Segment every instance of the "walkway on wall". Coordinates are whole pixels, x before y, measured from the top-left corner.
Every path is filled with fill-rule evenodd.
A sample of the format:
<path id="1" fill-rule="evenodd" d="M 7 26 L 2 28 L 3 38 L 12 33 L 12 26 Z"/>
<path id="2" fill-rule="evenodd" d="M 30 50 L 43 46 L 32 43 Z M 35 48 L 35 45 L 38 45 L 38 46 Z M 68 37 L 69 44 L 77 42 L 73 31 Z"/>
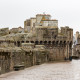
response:
<path id="1" fill-rule="evenodd" d="M 40 65 L 33 66 L 25 69 L 25 70 L 18 71 L 14 71 L 9 73 L 0 75 L 0 80 L 79 80 L 80 78 L 80 60 L 74 60 L 71 62 L 63 62 L 51 63 L 47 63 Z"/>

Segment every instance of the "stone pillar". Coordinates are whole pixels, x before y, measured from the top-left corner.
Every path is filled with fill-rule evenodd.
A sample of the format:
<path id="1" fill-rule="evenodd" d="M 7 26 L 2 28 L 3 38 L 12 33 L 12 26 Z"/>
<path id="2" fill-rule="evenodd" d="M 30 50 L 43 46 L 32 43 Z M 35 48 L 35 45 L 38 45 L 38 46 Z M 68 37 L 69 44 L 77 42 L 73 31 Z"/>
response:
<path id="1" fill-rule="evenodd" d="M 69 48 L 69 42 L 68 44 L 68 60 L 69 58 L 70 51 Z"/>
<path id="2" fill-rule="evenodd" d="M 67 58 L 68 54 L 67 56 L 68 53 L 67 48 L 67 44 L 66 42 L 65 53 L 65 58 Z"/>
<path id="3" fill-rule="evenodd" d="M 32 52 L 33 56 L 33 65 L 36 65 L 36 56 L 35 52 Z"/>
<path id="4" fill-rule="evenodd" d="M 70 56 L 72 56 L 72 41 L 69 45 L 70 51 Z"/>

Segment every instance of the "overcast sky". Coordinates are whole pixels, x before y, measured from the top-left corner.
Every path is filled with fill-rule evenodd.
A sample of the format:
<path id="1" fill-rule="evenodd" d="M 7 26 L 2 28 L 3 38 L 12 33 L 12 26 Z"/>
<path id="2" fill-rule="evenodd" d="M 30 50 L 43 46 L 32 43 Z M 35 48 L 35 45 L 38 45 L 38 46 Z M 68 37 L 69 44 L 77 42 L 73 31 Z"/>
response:
<path id="1" fill-rule="evenodd" d="M 44 12 L 47 14 L 51 14 L 52 18 L 55 19 L 59 20 L 59 27 L 64 26 L 69 26 L 74 29 L 74 32 L 79 31 L 80 31 L 80 0 L 0 0 L 0 28 L 6 27 L 10 27 L 9 28 L 21 26 L 24 27 L 24 20 L 29 19 L 27 18 L 33 17 L 37 14 L 42 14 Z"/>

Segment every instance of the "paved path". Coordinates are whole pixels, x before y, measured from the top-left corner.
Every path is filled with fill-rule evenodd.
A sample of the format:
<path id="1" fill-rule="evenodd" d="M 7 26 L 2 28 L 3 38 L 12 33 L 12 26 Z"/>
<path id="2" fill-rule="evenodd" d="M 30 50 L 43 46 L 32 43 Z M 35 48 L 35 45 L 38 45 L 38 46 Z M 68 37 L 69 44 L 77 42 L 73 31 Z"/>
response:
<path id="1" fill-rule="evenodd" d="M 80 80 L 80 60 L 74 60 L 71 62 L 63 62 L 51 63 L 47 63 L 40 65 L 38 65 L 28 68 L 25 69 L 20 71 L 14 71 L 6 74 L 2 74 L 0 77 L 0 80 Z"/>

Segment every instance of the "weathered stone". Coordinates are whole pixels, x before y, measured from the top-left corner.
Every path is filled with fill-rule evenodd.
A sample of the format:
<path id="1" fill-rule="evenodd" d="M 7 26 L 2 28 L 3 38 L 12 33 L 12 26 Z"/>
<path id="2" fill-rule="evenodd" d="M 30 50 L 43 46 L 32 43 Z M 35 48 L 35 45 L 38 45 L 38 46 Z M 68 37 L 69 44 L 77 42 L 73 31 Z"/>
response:
<path id="1" fill-rule="evenodd" d="M 64 27 L 61 27 L 61 31 L 58 27 L 58 20 L 51 20 L 50 15 L 41 14 L 37 14 L 39 15 L 36 15 L 36 18 L 32 18 L 28 20 L 27 19 L 24 23 L 24 29 L 20 27 L 16 29 L 16 28 L 11 29 L 10 31 L 7 29 L 0 29 L 2 30 L 0 36 L 1 34 L 0 41 L 0 70 L 1 68 L 0 72 L 3 73 L 10 71 L 14 69 L 14 66 L 24 65 L 25 67 L 29 67 L 37 64 L 41 64 L 48 61 L 54 61 L 59 60 L 57 61 L 64 60 L 69 60 L 69 59 L 72 55 L 72 51 L 71 47 L 72 49 L 73 37 L 73 29 L 69 28 L 68 26 Z M 25 32 L 22 31 L 24 30 Z"/>

